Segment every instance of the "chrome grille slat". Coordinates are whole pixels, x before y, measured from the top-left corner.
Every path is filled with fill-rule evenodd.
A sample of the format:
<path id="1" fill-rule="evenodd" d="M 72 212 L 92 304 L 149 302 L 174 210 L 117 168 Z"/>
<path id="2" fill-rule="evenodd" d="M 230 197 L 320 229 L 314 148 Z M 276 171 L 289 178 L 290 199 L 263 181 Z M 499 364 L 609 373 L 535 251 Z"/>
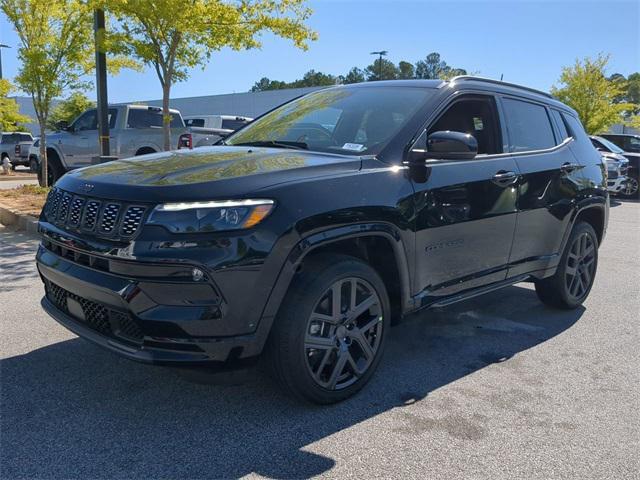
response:
<path id="1" fill-rule="evenodd" d="M 132 205 L 116 201 L 102 200 L 69 193 L 54 187 L 49 194 L 44 209 L 44 214 L 48 221 L 62 227 L 89 232 L 95 235 L 115 240 L 132 238 L 139 231 L 148 207 L 143 205 Z"/>

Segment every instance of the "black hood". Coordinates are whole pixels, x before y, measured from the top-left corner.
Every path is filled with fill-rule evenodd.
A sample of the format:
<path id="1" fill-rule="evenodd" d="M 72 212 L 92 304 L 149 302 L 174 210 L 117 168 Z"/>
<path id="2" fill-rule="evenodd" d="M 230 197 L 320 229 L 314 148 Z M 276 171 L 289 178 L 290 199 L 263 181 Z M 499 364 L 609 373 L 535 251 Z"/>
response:
<path id="1" fill-rule="evenodd" d="M 250 147 L 221 147 L 203 147 L 192 150 L 166 152 L 111 162 L 75 170 L 63 176 L 55 185 L 65 190 L 80 194 L 117 200 L 149 202 L 231 198 L 243 196 L 275 184 L 360 170 L 361 162 L 360 157 L 328 154 L 298 150 Z"/>

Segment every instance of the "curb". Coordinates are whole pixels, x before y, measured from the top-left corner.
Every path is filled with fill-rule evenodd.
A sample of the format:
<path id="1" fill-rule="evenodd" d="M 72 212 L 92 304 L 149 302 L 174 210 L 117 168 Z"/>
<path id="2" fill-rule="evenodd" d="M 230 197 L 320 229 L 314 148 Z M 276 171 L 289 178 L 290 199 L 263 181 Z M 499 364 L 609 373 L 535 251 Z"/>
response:
<path id="1" fill-rule="evenodd" d="M 37 180 L 37 176 L 15 175 L 0 175 L 0 181 L 14 181 L 33 180 Z"/>
<path id="2" fill-rule="evenodd" d="M 17 213 L 6 207 L 0 205 L 0 224 L 7 226 L 16 226 L 18 230 L 22 230 L 34 235 L 38 233 L 38 219 L 30 215 Z"/>

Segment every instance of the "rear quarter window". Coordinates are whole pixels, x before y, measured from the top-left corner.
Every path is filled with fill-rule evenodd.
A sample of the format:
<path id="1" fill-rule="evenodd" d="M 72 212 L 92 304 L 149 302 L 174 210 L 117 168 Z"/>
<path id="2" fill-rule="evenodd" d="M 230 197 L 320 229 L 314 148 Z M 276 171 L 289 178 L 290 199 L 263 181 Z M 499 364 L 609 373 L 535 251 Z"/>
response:
<path id="1" fill-rule="evenodd" d="M 553 129 L 546 109 L 544 106 L 537 104 L 510 98 L 503 98 L 503 105 L 505 112 L 510 141 L 510 152 L 520 152 L 540 150 L 551 148 L 556 145 Z"/>

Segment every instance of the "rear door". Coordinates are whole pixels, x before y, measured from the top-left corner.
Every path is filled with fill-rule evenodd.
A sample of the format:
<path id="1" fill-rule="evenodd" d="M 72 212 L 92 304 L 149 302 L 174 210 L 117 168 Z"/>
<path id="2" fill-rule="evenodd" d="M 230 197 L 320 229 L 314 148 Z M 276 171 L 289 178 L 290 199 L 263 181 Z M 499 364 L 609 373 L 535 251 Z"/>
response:
<path id="1" fill-rule="evenodd" d="M 412 177 L 416 198 L 416 286 L 425 301 L 460 291 L 505 279 L 516 222 L 517 167 L 513 158 L 503 152 L 504 135 L 495 97 L 489 94 L 473 94 L 455 96 L 428 128 L 429 133 L 445 130 L 458 131 L 473 135 L 478 140 L 479 154 L 475 159 L 463 161 L 430 161 L 424 166 L 414 167 Z"/>
<path id="2" fill-rule="evenodd" d="M 518 187 L 518 218 L 510 262 L 509 277 L 545 268 L 559 256 L 561 245 L 583 181 L 582 167 L 571 150 L 572 139 L 559 112 L 527 98 L 504 96 L 501 100 L 508 132 L 509 150 L 516 162 L 521 175 Z"/>

